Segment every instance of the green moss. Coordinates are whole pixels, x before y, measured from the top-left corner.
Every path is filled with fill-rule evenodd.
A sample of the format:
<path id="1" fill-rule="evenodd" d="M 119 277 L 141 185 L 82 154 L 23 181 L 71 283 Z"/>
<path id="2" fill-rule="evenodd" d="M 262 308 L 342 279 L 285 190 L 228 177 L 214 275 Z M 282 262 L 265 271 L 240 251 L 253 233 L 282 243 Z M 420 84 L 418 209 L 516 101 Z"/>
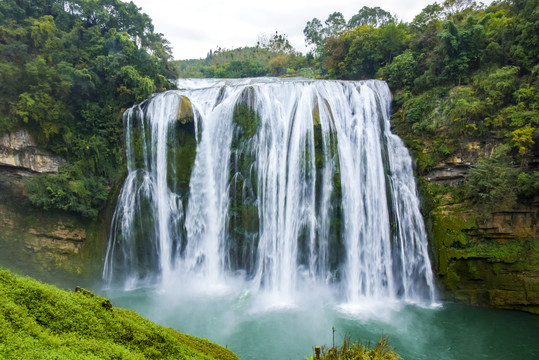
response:
<path id="1" fill-rule="evenodd" d="M 194 118 L 194 116 L 192 106 L 190 99 L 183 95 L 180 95 L 180 104 L 178 110 L 177 119 L 180 123 L 184 125 L 188 123 L 193 122 Z"/>
<path id="2" fill-rule="evenodd" d="M 534 312 L 536 300 L 539 296 L 539 281 L 535 281 L 539 260 L 539 240 L 532 237 L 524 238 L 500 238 L 477 225 L 483 223 L 482 217 L 463 202 L 455 202 L 455 189 L 437 186 L 427 186 L 427 198 L 434 199 L 431 203 L 432 235 L 436 249 L 437 271 L 447 296 L 456 301 L 479 305 L 487 305 L 502 308 L 511 308 Z"/>
<path id="3" fill-rule="evenodd" d="M 194 121 L 177 121 L 169 130 L 167 138 L 168 155 L 167 172 L 167 179 L 169 187 L 180 194 L 185 194 L 188 192 L 191 173 L 195 162 L 197 148 Z M 182 96 L 182 99 L 188 99 Z M 182 106 L 187 106 L 182 103 Z"/>
<path id="4" fill-rule="evenodd" d="M 489 262 L 494 263 L 499 262 L 508 264 L 516 262 L 525 258 L 526 249 L 525 246 L 526 240 L 517 239 L 506 242 L 499 242 L 495 240 L 488 240 L 460 249 L 448 249 L 448 253 L 452 258 L 459 259 L 467 259 L 480 258 L 487 259 Z"/>
<path id="5" fill-rule="evenodd" d="M 452 289 L 456 289 L 460 283 L 461 281 L 460 277 L 454 269 L 450 268 L 448 268 L 446 272 L 446 282 L 449 288 Z"/>
<path id="6" fill-rule="evenodd" d="M 317 100 L 313 107 L 312 113 L 313 123 L 315 126 L 318 125 L 320 125 L 321 120 L 320 119 L 320 113 L 318 101 Z"/>
<path id="7" fill-rule="evenodd" d="M 235 126 L 231 147 L 230 167 L 229 178 L 230 183 L 229 190 L 229 204 L 227 229 L 228 235 L 227 250 L 229 254 L 227 265 L 233 270 L 241 268 L 246 270 L 250 274 L 254 269 L 255 262 L 254 255 L 258 240 L 259 224 L 259 218 L 257 198 L 258 189 L 256 167 L 256 146 L 252 140 L 261 125 L 261 119 L 254 107 L 254 91 L 252 87 L 246 87 L 242 93 L 239 100 L 234 109 L 232 120 Z"/>
<path id="8" fill-rule="evenodd" d="M 261 124 L 261 120 L 259 115 L 253 107 L 247 104 L 242 103 L 238 103 L 235 107 L 233 113 L 233 122 L 238 126 L 239 130 L 239 139 L 238 139 L 240 143 L 251 138 L 256 134 L 258 129 Z"/>
<path id="9" fill-rule="evenodd" d="M 438 251 L 441 251 L 446 248 L 454 246 L 463 246 L 467 244 L 469 240 L 466 231 L 477 229 L 476 218 L 465 209 L 458 210 L 457 213 L 446 214 L 439 208 L 432 213 L 433 233 L 434 238 Z"/>
<path id="10" fill-rule="evenodd" d="M 147 359 L 238 359 L 233 353 L 218 345 L 159 326 L 143 318 L 133 311 L 112 307 L 107 299 L 94 295 L 87 291 L 66 292 L 28 278 L 22 278 L 0 269 L 0 333 L 2 340 L 0 344 L 0 358 L 7 359 L 65 358 L 76 359 L 120 358 Z"/>

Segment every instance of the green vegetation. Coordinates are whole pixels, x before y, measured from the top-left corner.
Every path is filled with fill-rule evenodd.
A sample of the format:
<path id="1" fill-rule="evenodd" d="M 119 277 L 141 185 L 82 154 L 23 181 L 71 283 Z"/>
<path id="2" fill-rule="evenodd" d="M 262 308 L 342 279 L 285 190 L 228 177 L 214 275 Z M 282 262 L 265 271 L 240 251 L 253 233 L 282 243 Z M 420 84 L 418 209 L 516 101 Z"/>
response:
<path id="1" fill-rule="evenodd" d="M 260 36 L 256 45 L 232 49 L 225 49 L 219 48 L 214 51 L 210 50 L 205 59 L 181 60 L 174 62 L 178 77 L 183 78 L 238 78 L 268 76 L 299 75 L 307 76 L 311 74 L 310 63 L 311 57 L 306 57 L 295 51 L 290 44 L 286 35 L 276 33 L 270 36 Z"/>
<path id="2" fill-rule="evenodd" d="M 429 5 L 410 23 L 397 22 L 395 18 L 381 9 L 364 7 L 347 23 L 340 13 L 332 13 L 324 23 L 317 19 L 308 22 L 304 30 L 307 42 L 315 47 L 314 72 L 329 78 L 348 79 L 382 78 L 387 81 L 394 94 L 395 106 L 393 119 L 396 131 L 405 139 L 415 156 L 419 176 L 427 173 L 433 166 L 468 150 L 465 145 L 474 142 L 481 144 L 491 143 L 497 150 L 483 153 L 478 163 L 471 168 L 467 183 L 470 198 L 485 212 L 495 209 L 510 209 L 518 202 L 532 203 L 539 196 L 535 166 L 531 161 L 537 152 L 535 144 L 539 138 L 539 95 L 538 89 L 539 53 L 537 45 L 539 30 L 539 8 L 536 0 L 498 1 L 486 8 L 470 0 L 447 0 L 442 4 Z"/>
<path id="3" fill-rule="evenodd" d="M 478 206 L 487 209 L 497 209 L 495 208 L 508 209 L 512 208 L 516 205 L 518 185 L 517 178 L 518 170 L 511 166 L 511 159 L 507 153 L 507 149 L 501 144 L 495 151 L 492 157 L 479 160 L 470 170 L 468 176 L 468 185 L 471 189 L 472 197 Z"/>
<path id="4" fill-rule="evenodd" d="M 347 359 L 368 360 L 398 360 L 402 359 L 397 353 L 393 351 L 388 341 L 385 337 L 381 337 L 372 349 L 370 348 L 370 344 L 366 345 L 359 342 L 357 343 L 352 343 L 349 339 L 345 338 L 341 347 L 334 347 L 328 348 L 325 346 L 320 347 L 320 356 L 314 355 L 305 360 L 343 360 Z"/>
<path id="5" fill-rule="evenodd" d="M 52 286 L 43 284 L 28 278 L 20 278 L 5 270 L 0 270 L 0 358 L 5 359 L 43 359 L 47 358 L 92 359 L 117 358 L 147 359 L 238 359 L 231 351 L 205 340 L 179 333 L 172 329 L 159 326 L 143 318 L 133 311 L 113 307 L 110 301 L 80 288 L 75 292 L 66 292 Z"/>
<path id="6" fill-rule="evenodd" d="M 139 11 L 135 4 L 114 0 L 71 0 L 29 1 L 3 0 L 0 5 L 0 133 L 26 127 L 35 137 L 40 146 L 67 159 L 69 163 L 56 175 L 41 175 L 28 178 L 26 184 L 30 199 L 35 205 L 45 209 L 56 208 L 75 212 L 93 218 L 104 205 L 111 187 L 122 169 L 121 136 L 121 115 L 123 109 L 146 98 L 154 92 L 168 89 L 173 86 L 167 79 L 174 76 L 168 61 L 171 57 L 167 41 L 154 31 L 150 18 Z"/>

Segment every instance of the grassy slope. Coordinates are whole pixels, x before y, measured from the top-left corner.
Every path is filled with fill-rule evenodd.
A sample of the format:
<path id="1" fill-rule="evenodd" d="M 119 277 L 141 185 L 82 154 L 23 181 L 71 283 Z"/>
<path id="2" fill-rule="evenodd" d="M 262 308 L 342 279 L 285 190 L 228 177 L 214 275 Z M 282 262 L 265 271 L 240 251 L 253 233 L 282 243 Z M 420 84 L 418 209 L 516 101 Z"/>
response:
<path id="1" fill-rule="evenodd" d="M 7 359 L 175 359 L 238 359 L 236 355 L 224 348 L 209 341 L 180 333 L 172 329 L 159 326 L 143 318 L 134 311 L 111 307 L 108 300 L 85 291 L 81 292 L 67 292 L 29 278 L 22 278 L 0 268 L 0 359 Z"/>

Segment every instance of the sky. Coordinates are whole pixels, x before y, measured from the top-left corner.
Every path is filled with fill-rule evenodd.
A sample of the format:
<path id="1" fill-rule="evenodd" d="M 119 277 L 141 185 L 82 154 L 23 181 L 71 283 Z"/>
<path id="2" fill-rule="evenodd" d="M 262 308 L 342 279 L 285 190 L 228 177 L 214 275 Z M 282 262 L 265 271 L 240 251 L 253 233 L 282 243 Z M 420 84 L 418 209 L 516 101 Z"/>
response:
<path id="1" fill-rule="evenodd" d="M 174 60 L 205 58 L 208 52 L 218 48 L 229 49 L 246 46 L 254 46 L 260 36 L 267 36 L 277 32 L 287 35 L 290 42 L 297 50 L 303 53 L 308 51 L 305 45 L 303 30 L 307 22 L 316 17 L 323 22 L 332 12 L 340 11 L 347 21 L 364 6 L 373 7 L 378 6 L 394 15 L 400 20 L 410 22 L 427 5 L 436 1 L 433 0 L 302 0 L 163 0 L 132 0 L 142 11 L 150 16 L 154 25 L 154 31 L 163 34 L 172 47 Z"/>

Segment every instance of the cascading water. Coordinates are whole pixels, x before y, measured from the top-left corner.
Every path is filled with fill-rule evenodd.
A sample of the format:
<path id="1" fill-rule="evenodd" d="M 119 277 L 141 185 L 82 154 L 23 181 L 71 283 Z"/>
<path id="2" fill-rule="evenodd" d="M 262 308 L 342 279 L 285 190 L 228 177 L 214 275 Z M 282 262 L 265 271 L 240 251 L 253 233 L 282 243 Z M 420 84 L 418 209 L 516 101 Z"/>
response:
<path id="1" fill-rule="evenodd" d="M 113 220 L 103 276 L 107 283 L 134 287 L 181 277 L 199 277 L 209 284 L 240 277 L 251 290 L 273 293 L 284 298 L 313 284 L 333 289 L 341 301 L 354 305 L 365 300 L 398 299 L 432 304 L 435 295 L 423 220 L 420 213 L 410 157 L 401 140 L 390 132 L 389 118 L 391 95 L 387 85 L 380 81 L 347 82 L 299 80 L 251 79 L 219 81 L 186 81 L 179 84 L 180 90 L 160 94 L 128 110 L 124 115 L 128 174 L 120 194 Z"/>

